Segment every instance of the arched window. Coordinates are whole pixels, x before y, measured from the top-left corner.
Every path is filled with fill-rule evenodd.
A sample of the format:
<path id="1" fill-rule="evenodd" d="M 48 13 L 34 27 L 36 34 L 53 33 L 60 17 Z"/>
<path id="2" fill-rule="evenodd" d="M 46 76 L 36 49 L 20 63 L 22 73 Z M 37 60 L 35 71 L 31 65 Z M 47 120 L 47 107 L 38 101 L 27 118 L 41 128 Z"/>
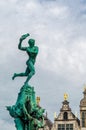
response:
<path id="1" fill-rule="evenodd" d="M 64 120 L 68 120 L 68 113 L 66 112 L 64 112 L 63 117 Z"/>
<path id="2" fill-rule="evenodd" d="M 82 112 L 82 127 L 85 127 L 85 112 Z"/>

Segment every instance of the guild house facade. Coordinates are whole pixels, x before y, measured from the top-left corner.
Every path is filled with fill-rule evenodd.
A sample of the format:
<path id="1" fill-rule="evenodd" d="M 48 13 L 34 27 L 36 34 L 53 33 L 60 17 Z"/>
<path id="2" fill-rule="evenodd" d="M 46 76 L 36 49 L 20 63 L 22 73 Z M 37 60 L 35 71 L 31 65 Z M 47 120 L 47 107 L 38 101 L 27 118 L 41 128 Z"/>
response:
<path id="1" fill-rule="evenodd" d="M 48 118 L 46 113 L 46 116 L 44 116 L 45 126 L 45 127 L 40 130 L 86 130 L 86 88 L 85 88 L 83 93 L 83 97 L 80 102 L 80 118 L 77 118 L 77 117 L 72 111 L 69 105 L 69 103 L 67 99 L 67 94 L 64 94 L 64 102 L 63 100 L 62 105 L 60 111 L 58 115 L 55 115 L 53 124 Z"/>

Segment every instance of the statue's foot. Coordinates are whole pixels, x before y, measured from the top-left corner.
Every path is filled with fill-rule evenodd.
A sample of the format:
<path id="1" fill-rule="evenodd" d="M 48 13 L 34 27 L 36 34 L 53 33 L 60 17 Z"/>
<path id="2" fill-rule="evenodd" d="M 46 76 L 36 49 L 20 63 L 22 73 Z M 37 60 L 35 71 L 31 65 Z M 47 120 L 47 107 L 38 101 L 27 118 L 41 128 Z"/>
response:
<path id="1" fill-rule="evenodd" d="M 14 80 L 16 76 L 16 74 L 15 72 L 12 78 L 12 80 Z"/>

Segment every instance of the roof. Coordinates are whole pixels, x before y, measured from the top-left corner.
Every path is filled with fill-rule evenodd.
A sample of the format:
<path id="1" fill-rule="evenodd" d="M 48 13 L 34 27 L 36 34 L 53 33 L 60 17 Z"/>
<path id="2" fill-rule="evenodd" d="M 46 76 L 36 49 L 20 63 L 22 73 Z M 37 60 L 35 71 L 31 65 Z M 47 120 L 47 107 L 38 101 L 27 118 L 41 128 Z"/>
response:
<path id="1" fill-rule="evenodd" d="M 46 115 L 42 115 L 44 116 L 44 120 L 46 121 L 46 125 L 50 128 L 48 129 L 51 129 L 53 124 L 49 118 L 47 117 L 47 113 Z M 43 108 L 39 105 L 38 106 L 39 108 Z"/>
<path id="2" fill-rule="evenodd" d="M 76 118 L 76 120 L 79 126 L 80 126 L 80 120 L 71 112 L 74 118 Z"/>
<path id="3" fill-rule="evenodd" d="M 53 124 L 49 118 L 46 118 L 48 117 L 44 115 L 44 120 L 46 121 L 46 125 L 51 129 Z"/>

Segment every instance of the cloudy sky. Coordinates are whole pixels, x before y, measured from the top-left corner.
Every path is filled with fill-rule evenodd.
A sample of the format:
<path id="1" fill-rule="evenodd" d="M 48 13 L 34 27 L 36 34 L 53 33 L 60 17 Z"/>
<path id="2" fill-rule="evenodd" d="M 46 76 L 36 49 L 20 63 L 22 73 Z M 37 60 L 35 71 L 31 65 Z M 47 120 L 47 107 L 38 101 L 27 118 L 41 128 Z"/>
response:
<path id="1" fill-rule="evenodd" d="M 63 96 L 65 92 L 69 94 L 68 100 L 74 114 L 76 110 L 79 116 L 79 107 L 80 101 L 83 97 L 83 89 L 86 82 L 86 24 L 86 0 L 0 0 L 0 60 L 0 101 L 0 129 L 3 130 L 16 130 L 14 125 L 13 120 L 9 115 L 7 110 L 6 112 L 5 106 L 15 104 L 17 95 L 25 80 L 25 78 L 17 78 L 12 82 L 11 78 L 14 72 L 24 72 L 26 67 L 25 63 L 28 57 L 26 53 L 18 50 L 18 45 L 19 39 L 21 35 L 26 33 L 30 33 L 30 38 L 34 38 L 36 41 L 36 45 L 39 46 L 39 54 L 35 66 L 36 70 L 36 74 L 32 78 L 30 81 L 30 85 L 34 86 L 36 92 L 36 96 L 40 96 L 41 100 L 40 105 L 45 108 L 48 113 L 48 117 L 53 121 L 54 111 L 58 114 L 62 104 Z M 28 37 L 23 43 L 23 46 L 27 46 Z"/>

